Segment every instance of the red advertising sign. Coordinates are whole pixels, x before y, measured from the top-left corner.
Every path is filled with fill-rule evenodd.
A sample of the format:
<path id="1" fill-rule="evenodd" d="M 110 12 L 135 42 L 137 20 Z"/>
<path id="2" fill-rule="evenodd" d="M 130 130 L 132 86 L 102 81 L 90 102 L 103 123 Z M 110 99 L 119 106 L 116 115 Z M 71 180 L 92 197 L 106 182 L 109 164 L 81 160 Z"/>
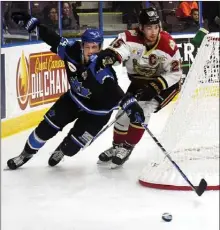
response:
<path id="1" fill-rule="evenodd" d="M 29 62 L 24 55 L 24 52 L 18 62 L 17 69 L 17 96 L 20 107 L 23 111 L 26 107 L 29 102 L 30 107 L 33 107 L 53 102 L 57 100 L 62 94 L 68 90 L 69 86 L 64 64 L 64 63 L 56 54 L 49 52 L 43 52 L 39 53 L 34 53 L 29 55 Z"/>

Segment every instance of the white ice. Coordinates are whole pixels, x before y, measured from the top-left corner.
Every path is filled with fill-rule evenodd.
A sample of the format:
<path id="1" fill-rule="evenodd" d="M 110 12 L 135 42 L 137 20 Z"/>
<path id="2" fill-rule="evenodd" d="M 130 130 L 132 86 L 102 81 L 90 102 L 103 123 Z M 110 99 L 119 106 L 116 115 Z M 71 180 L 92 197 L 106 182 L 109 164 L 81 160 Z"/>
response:
<path id="1" fill-rule="evenodd" d="M 146 134 L 131 156 L 129 160 L 122 168 L 115 170 L 111 170 L 96 164 L 99 153 L 111 145 L 112 137 L 112 129 L 110 129 L 94 143 L 89 147 L 72 158 L 67 158 L 56 167 L 52 168 L 47 165 L 47 161 L 52 151 L 56 148 L 58 141 L 63 138 L 64 134 L 60 134 L 48 142 L 31 161 L 19 169 L 15 171 L 4 170 L 8 159 L 20 154 L 26 140 L 31 131 L 29 130 L 2 140 L 1 166 L 2 182 L 2 219 L 1 230 L 107 230 L 119 230 L 123 229 L 128 230 L 186 230 L 219 230 L 219 192 L 215 191 L 206 191 L 200 198 L 193 192 L 164 191 L 147 188 L 142 186 L 137 182 L 139 175 L 146 163 L 146 157 L 148 154 L 147 148 L 155 143 Z M 162 110 L 161 114 L 154 116 L 151 122 L 150 128 L 157 134 L 160 130 L 160 125 L 164 120 L 164 115 Z M 164 212 L 170 212 L 173 216 L 173 220 L 169 223 L 162 221 L 161 217 Z M 157 116 L 162 116 L 156 121 Z M 68 126 L 64 133 L 68 132 Z"/>

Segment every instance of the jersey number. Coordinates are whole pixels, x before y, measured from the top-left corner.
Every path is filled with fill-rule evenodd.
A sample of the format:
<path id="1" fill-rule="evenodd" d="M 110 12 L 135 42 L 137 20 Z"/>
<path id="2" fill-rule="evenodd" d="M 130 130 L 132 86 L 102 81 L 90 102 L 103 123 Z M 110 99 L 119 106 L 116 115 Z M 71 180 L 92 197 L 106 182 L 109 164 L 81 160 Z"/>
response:
<path id="1" fill-rule="evenodd" d="M 171 65 L 171 72 L 178 72 L 180 69 L 180 62 L 176 60 L 172 62 Z"/>
<path id="2" fill-rule="evenodd" d="M 112 47 L 113 45 L 113 48 L 118 48 L 122 46 L 120 45 L 124 44 L 124 41 L 122 39 L 118 39 L 114 40 L 111 44 Z"/>

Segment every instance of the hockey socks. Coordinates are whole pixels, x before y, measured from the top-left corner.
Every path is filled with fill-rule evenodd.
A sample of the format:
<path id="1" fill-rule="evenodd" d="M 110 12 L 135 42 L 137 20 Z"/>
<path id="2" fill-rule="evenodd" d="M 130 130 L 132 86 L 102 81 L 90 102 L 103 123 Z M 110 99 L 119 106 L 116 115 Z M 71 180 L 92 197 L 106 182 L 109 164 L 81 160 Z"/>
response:
<path id="1" fill-rule="evenodd" d="M 136 145 L 141 139 L 145 131 L 145 129 L 141 126 L 136 125 L 132 124 L 130 124 L 129 127 L 127 134 L 125 138 L 125 140 L 128 144 L 132 145 Z"/>
<path id="2" fill-rule="evenodd" d="M 145 131 L 145 130 L 142 126 L 131 124 L 130 123 L 128 130 L 129 131 L 121 131 L 115 128 L 114 129 L 114 135 L 113 140 L 114 138 L 114 143 L 119 144 L 124 143 L 125 141 L 131 145 L 136 145 L 141 139 Z"/>

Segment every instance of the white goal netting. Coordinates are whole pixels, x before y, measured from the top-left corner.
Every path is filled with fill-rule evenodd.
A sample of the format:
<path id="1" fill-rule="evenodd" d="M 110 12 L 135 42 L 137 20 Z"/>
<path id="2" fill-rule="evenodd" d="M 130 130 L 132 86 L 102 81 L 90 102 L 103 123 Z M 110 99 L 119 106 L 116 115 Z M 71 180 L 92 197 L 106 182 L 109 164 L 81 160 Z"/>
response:
<path id="1" fill-rule="evenodd" d="M 173 160 L 178 164 L 194 185 L 198 185 L 202 178 L 206 179 L 208 185 L 208 189 L 220 190 L 219 181 L 219 99 L 220 57 L 220 39 L 219 34 L 209 34 L 205 37 L 187 76 L 176 104 L 161 134 L 158 138 L 161 143 L 170 154 Z M 139 180 L 140 184 L 150 187 L 165 189 L 182 190 L 191 190 L 191 189 L 175 168 L 158 148 L 159 147 L 155 147 L 155 158 L 150 161 L 143 170 Z"/>

